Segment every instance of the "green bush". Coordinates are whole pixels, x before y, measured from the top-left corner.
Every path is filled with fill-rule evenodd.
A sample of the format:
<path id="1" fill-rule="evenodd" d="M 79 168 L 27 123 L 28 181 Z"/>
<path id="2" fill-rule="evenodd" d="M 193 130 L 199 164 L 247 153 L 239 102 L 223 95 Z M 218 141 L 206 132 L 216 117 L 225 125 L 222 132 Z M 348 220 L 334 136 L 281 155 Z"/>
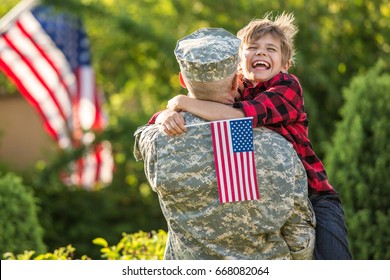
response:
<path id="1" fill-rule="evenodd" d="M 42 253 L 37 255 L 35 251 L 30 251 L 26 250 L 22 253 L 18 254 L 15 254 L 11 252 L 4 253 L 3 255 L 4 259 L 9 260 L 64 260 L 70 260 L 74 259 L 74 252 L 77 250 L 71 245 L 69 245 L 65 247 L 61 247 L 53 251 L 54 252 Z M 81 260 L 82 259 L 85 260 L 90 259 L 86 256 L 82 256 Z"/>
<path id="2" fill-rule="evenodd" d="M 164 252 L 167 239 L 167 235 L 165 231 L 159 230 L 158 232 L 154 231 L 147 233 L 142 231 L 132 234 L 128 234 L 124 233 L 122 238 L 118 244 L 113 246 L 109 246 L 106 240 L 102 238 L 97 238 L 93 240 L 93 243 L 97 245 L 102 246 L 101 252 L 103 253 L 102 258 L 112 260 L 159 260 L 163 259 Z"/>
<path id="3" fill-rule="evenodd" d="M 390 174 L 389 170 L 390 164 L 390 127 L 389 123 L 390 117 L 390 74 L 385 72 L 386 64 L 381 60 L 377 65 L 364 75 L 360 75 L 353 79 L 349 87 L 344 90 L 345 104 L 341 111 L 342 121 L 338 122 L 331 149 L 330 147 L 325 161 L 331 182 L 339 192 L 344 204 L 351 248 L 353 255 L 355 259 L 390 259 Z"/>
<path id="4" fill-rule="evenodd" d="M 37 209 L 33 195 L 30 189 L 22 184 L 22 179 L 11 173 L 7 173 L 2 177 L 0 173 L 0 207 L 1 211 L 0 222 L 0 254 L 9 251 L 17 253 L 22 252 L 25 250 L 34 250 L 40 252 L 45 250 L 45 246 L 43 242 L 43 232 L 37 216 Z"/>
<path id="5" fill-rule="evenodd" d="M 131 234 L 123 233 L 123 237 L 117 245 L 109 246 L 107 241 L 103 238 L 94 238 L 93 243 L 104 248 L 100 250 L 102 254 L 103 252 L 102 259 L 113 260 L 159 260 L 163 259 L 164 251 L 167 238 L 167 233 L 160 229 L 158 232 L 154 231 L 149 232 L 149 233 L 141 231 Z M 8 260 L 71 260 L 75 258 L 75 252 L 76 250 L 71 244 L 66 247 L 61 247 L 57 249 L 52 253 L 45 253 L 36 255 L 34 251 L 27 251 L 27 250 L 20 254 L 15 254 L 10 252 L 4 253 L 4 258 Z M 85 260 L 91 259 L 88 256 L 84 255 L 80 259 Z"/>
<path id="6" fill-rule="evenodd" d="M 70 244 L 77 248 L 74 257 L 79 258 L 83 255 L 87 255 L 93 259 L 100 259 L 100 254 L 91 245 L 91 240 L 98 236 L 104 238 L 111 244 L 115 243 L 115 238 L 125 232 L 134 232 L 141 230 L 148 232 L 154 229 L 166 229 L 166 221 L 162 213 L 156 193 L 152 191 L 146 180 L 142 161 L 136 162 L 133 155 L 134 138 L 133 134 L 138 124 L 128 118 L 121 118 L 116 125 L 106 131 L 107 135 L 101 135 L 102 138 L 110 140 L 115 152 L 115 166 L 114 179 L 111 185 L 97 191 L 90 191 L 76 187 L 70 188 L 63 185 L 58 176 L 60 170 L 68 164 L 68 156 L 60 154 L 55 160 L 46 164 L 40 163 L 38 172 L 29 178 L 30 185 L 33 187 L 35 195 L 38 199 L 40 208 L 46 210 L 39 213 L 39 219 L 44 231 L 44 241 L 49 251 Z"/>
<path id="7" fill-rule="evenodd" d="M 143 196 L 139 188 L 116 184 L 102 190 L 93 192 L 81 189 L 77 190 L 46 188 L 40 188 L 35 191 L 40 200 L 40 207 L 46 211 L 40 211 L 40 221 L 45 230 L 44 241 L 50 251 L 68 244 L 71 244 L 77 248 L 76 258 L 80 258 L 83 255 L 87 255 L 93 259 L 98 259 L 102 256 L 91 245 L 91 240 L 98 236 L 105 239 L 112 244 L 117 240 L 115 238 L 125 232 L 135 232 L 139 230 L 150 231 L 156 228 L 166 229 L 166 222 L 163 216 L 156 196 L 153 192 L 148 196 Z M 148 185 L 144 189 L 151 189 Z"/>

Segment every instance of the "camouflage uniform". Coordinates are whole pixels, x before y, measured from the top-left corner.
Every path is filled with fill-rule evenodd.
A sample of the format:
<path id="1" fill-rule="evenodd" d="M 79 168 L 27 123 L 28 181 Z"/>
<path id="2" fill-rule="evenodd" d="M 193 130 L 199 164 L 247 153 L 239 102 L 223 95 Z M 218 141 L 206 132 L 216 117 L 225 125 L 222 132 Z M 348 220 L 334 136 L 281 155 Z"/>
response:
<path id="1" fill-rule="evenodd" d="M 171 137 L 159 132 L 158 125 L 147 125 L 139 128 L 135 133 L 135 141 L 134 154 L 136 159 L 144 161 L 145 173 L 153 190 L 157 193 L 162 211 L 166 219 L 168 228 L 168 238 L 165 255 L 166 259 L 312 259 L 315 237 L 315 216 L 308 199 L 306 174 L 303 166 L 291 144 L 280 135 L 265 128 L 254 128 L 254 145 L 257 176 L 260 200 L 246 201 L 220 204 L 214 160 L 211 135 L 209 124 L 187 127 L 187 132 L 178 136 Z M 239 39 L 222 29 L 201 29 L 178 41 L 175 53 L 181 69 L 189 81 L 202 82 L 210 82 L 223 79 L 236 71 L 238 60 Z M 184 112 L 185 124 L 201 123 L 206 121 Z"/>
<path id="2" fill-rule="evenodd" d="M 136 140 L 134 152 L 136 159 L 144 160 L 146 176 L 153 190 L 158 194 L 160 205 L 167 222 L 169 235 L 164 259 L 311 259 L 314 247 L 315 233 L 314 227 L 315 221 L 314 214 L 307 196 L 307 182 L 305 170 L 290 143 L 281 136 L 265 128 L 254 128 L 254 142 L 260 200 L 220 204 L 213 155 L 210 129 L 208 124 L 188 128 L 187 133 L 174 137 L 170 137 L 158 132 L 158 125 L 141 126 L 135 133 Z M 203 121 L 187 113 L 185 119 L 187 124 Z"/>

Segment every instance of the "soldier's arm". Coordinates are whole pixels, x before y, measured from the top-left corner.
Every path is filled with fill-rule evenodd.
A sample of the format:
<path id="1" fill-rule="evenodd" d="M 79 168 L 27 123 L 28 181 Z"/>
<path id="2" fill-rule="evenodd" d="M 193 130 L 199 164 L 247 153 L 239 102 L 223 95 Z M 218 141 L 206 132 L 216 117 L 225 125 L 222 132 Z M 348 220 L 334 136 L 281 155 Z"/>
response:
<path id="1" fill-rule="evenodd" d="M 295 162 L 297 172 L 299 172 L 295 177 L 294 209 L 291 215 L 282 229 L 282 233 L 290 249 L 291 255 L 293 259 L 312 259 L 313 255 L 315 240 L 315 216 L 314 211 L 308 198 L 306 173 L 302 172 L 303 168 L 301 162 Z"/>
<path id="2" fill-rule="evenodd" d="M 156 140 L 158 132 L 158 128 L 157 125 L 145 125 L 138 128 L 134 134 L 135 139 L 133 153 L 136 160 L 144 160 L 144 169 L 146 177 L 153 190 L 155 191 L 155 185 L 157 173 L 157 167 L 156 169 L 157 161 Z"/>

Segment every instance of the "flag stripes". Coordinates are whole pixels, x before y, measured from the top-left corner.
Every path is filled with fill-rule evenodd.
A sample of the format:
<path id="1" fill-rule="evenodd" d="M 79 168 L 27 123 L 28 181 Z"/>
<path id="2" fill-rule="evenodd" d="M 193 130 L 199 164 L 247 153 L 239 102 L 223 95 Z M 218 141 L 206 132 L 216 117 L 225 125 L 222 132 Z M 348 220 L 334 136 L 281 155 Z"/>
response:
<path id="1" fill-rule="evenodd" d="M 61 85 L 60 77 L 55 69 L 66 67 L 66 61 L 61 58 L 61 52 L 57 51 L 51 51 L 50 49 L 55 48 L 49 39 L 36 20 L 30 13 L 23 13 L 8 32 L 4 34 L 0 38 L 0 47 L 1 53 L 0 58 L 1 66 L 6 68 L 4 72 L 10 76 L 22 94 L 35 108 L 43 118 L 45 127 L 50 135 L 55 139 L 61 148 L 69 148 L 71 145 L 71 138 L 69 134 L 72 129 L 71 125 L 73 120 L 71 102 L 69 95 Z M 47 52 L 42 55 L 43 52 L 37 47 L 37 43 L 34 39 L 31 34 L 35 34 L 35 37 L 39 37 L 41 45 L 46 46 Z M 53 65 L 53 60 L 56 60 L 62 64 L 57 67 Z M 47 55 L 55 54 L 55 59 L 51 59 Z"/>
<path id="2" fill-rule="evenodd" d="M 11 17 L 11 11 L 7 22 L 1 22 L 0 47 L 0 68 L 15 85 L 28 102 L 35 108 L 42 118 L 45 129 L 56 142 L 61 149 L 70 150 L 82 146 L 86 147 L 86 151 L 80 159 L 70 165 L 70 173 L 62 176 L 65 183 L 93 189 L 96 185 L 108 184 L 112 181 L 113 161 L 110 142 L 106 141 L 94 144 L 95 132 L 103 130 L 107 124 L 106 116 L 102 112 L 100 94 L 96 85 L 95 74 L 90 62 L 89 42 L 80 20 L 67 14 L 61 13 L 54 13 L 50 7 L 41 5 L 34 6 L 33 1 L 29 1 L 23 8 L 22 1 L 19 6 L 15 7 L 15 16 Z"/>
<path id="3" fill-rule="evenodd" d="M 256 173 L 254 155 L 253 149 L 251 150 L 236 151 L 234 147 L 234 142 L 231 131 L 232 129 L 231 124 L 232 120 L 228 120 L 224 121 L 210 122 L 216 171 L 220 201 L 221 203 L 259 199 Z M 249 117 L 250 126 L 251 130 L 251 120 Z"/>

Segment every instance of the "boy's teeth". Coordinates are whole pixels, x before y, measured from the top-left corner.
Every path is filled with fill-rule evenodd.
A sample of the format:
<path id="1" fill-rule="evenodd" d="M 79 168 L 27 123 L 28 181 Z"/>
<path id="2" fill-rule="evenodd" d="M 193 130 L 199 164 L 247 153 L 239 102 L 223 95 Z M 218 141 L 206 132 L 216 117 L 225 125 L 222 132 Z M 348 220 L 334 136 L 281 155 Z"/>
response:
<path id="1" fill-rule="evenodd" d="M 253 63 L 253 67 L 259 66 L 263 66 L 268 68 L 269 66 L 269 64 L 265 62 L 260 61 L 256 61 L 258 62 Z"/>

